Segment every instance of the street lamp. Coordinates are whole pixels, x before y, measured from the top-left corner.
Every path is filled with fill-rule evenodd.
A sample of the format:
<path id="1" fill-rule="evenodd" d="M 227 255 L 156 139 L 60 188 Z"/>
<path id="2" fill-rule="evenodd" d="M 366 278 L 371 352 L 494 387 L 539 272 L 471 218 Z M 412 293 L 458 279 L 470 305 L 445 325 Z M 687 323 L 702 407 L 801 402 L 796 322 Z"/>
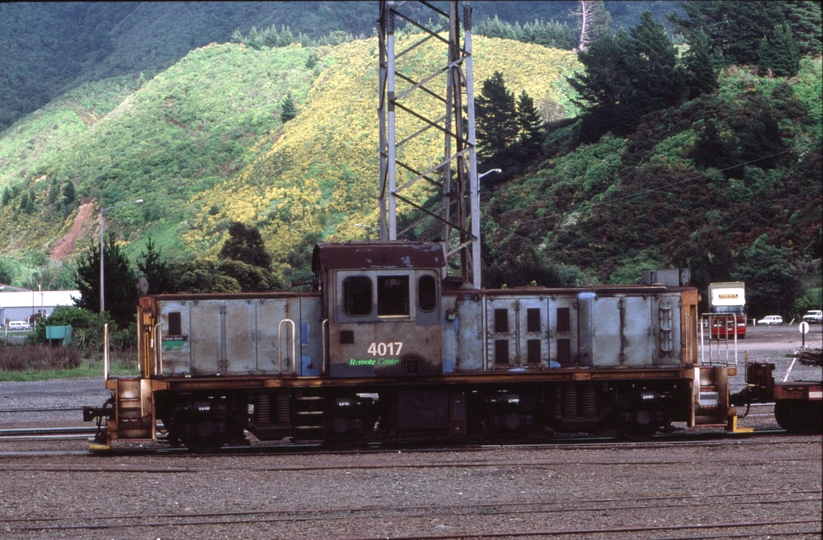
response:
<path id="1" fill-rule="evenodd" d="M 483 173 L 478 176 L 478 180 L 482 179 L 485 176 L 491 173 L 502 173 L 502 169 L 496 168 L 490 170 Z"/>
<path id="2" fill-rule="evenodd" d="M 137 200 L 120 203 L 106 208 L 101 207 L 99 215 L 100 241 L 99 248 L 100 246 L 100 313 L 105 312 L 104 287 L 104 231 L 105 227 L 104 212 L 126 205 L 143 203 L 144 199 L 139 199 Z"/>

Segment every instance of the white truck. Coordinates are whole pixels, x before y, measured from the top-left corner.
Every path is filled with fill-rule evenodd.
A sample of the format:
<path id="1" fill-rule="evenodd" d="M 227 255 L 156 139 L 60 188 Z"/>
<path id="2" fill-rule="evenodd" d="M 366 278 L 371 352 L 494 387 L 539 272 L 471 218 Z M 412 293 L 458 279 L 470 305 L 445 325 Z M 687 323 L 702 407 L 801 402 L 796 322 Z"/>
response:
<path id="1" fill-rule="evenodd" d="M 745 297 L 745 283 L 741 281 L 723 282 L 710 283 L 708 287 L 709 305 L 709 311 L 712 316 L 712 336 L 716 338 L 737 335 L 738 339 L 744 339 L 746 335 L 746 323 L 747 309 Z"/>

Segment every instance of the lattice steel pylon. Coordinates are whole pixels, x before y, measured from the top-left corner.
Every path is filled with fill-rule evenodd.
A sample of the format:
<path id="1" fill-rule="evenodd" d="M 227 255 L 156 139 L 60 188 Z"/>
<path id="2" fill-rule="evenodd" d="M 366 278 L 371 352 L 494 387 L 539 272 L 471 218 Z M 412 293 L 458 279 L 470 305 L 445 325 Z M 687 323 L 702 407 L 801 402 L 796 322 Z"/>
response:
<path id="1" fill-rule="evenodd" d="M 381 240 L 393 242 L 420 222 L 397 232 L 397 204 L 413 206 L 426 219 L 438 220 L 442 228 L 441 240 L 450 266 L 454 266 L 457 257 L 464 288 L 480 289 L 480 213 L 476 155 L 471 30 L 471 8 L 468 1 L 450 0 L 448 14 L 427 1 L 412 2 L 381 0 L 378 24 L 379 44 L 379 65 L 380 223 Z M 413 69 L 410 57 L 420 47 L 441 47 L 443 64 L 427 73 L 419 73 L 419 62 Z M 433 129 L 443 136 L 442 156 L 403 151 L 417 140 L 428 135 Z M 395 28 L 398 20 L 405 23 L 401 51 L 396 50 Z M 436 193 L 417 188 L 420 181 L 436 188 Z M 463 45 L 460 45 L 462 12 Z"/>

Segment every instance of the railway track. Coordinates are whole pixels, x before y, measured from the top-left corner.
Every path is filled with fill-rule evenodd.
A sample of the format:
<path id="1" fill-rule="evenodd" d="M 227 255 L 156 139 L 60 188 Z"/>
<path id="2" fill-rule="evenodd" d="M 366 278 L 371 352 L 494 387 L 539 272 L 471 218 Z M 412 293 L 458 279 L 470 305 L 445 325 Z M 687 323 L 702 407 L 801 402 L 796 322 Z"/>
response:
<path id="1" fill-rule="evenodd" d="M 488 504 L 339 506 L 318 511 L 294 511 L 290 510 L 186 513 L 163 513 L 152 516 L 140 514 L 119 514 L 115 515 L 7 518 L 0 520 L 8 533 L 97 530 L 114 531 L 121 529 L 151 529 L 162 528 L 168 532 L 184 526 L 190 530 L 205 527 L 235 527 L 239 525 L 322 522 L 334 525 L 336 521 L 366 520 L 424 520 L 435 516 L 442 520 L 481 520 L 485 523 L 509 521 L 538 514 L 550 522 L 554 514 L 574 512 L 582 518 L 607 512 L 617 516 L 642 513 L 650 510 L 676 512 L 683 510 L 694 512 L 702 507 L 736 509 L 768 505 L 779 511 L 796 508 L 800 505 L 820 506 L 822 490 L 778 491 L 755 494 L 745 492 L 710 495 L 701 494 L 637 498 L 630 502 L 620 498 L 598 498 L 569 500 L 551 499 Z M 780 536 L 819 535 L 821 531 L 820 521 L 813 519 L 780 519 L 658 525 L 641 525 L 616 527 L 548 528 L 526 531 L 498 525 L 492 530 L 449 534 L 450 527 L 444 526 L 437 535 L 403 536 L 392 537 L 399 539 L 506 538 L 583 536 L 590 537 L 631 538 L 642 532 L 647 538 L 650 533 L 672 533 L 687 534 L 689 538 L 728 538 L 758 535 Z M 384 536 L 336 537 L 337 540 L 375 540 L 388 538 Z M 696 535 L 713 531 L 717 536 Z"/>
<path id="2" fill-rule="evenodd" d="M 757 444 L 777 444 L 797 441 L 801 436 L 788 434 L 785 430 L 761 430 L 743 434 L 719 432 L 661 434 L 647 441 L 629 441 L 617 439 L 587 436 L 562 438 L 537 444 L 498 445 L 494 444 L 461 445 L 456 447 L 442 446 L 369 446 L 350 449 L 330 449 L 318 444 L 304 444 L 287 442 L 242 446 L 227 446 L 211 455 L 218 456 L 293 455 L 301 454 L 306 455 L 355 455 L 403 452 L 470 452 L 485 448 L 489 449 L 505 447 L 537 450 L 549 448 L 565 449 L 570 451 L 596 448 L 633 449 L 663 449 L 674 446 L 699 447 L 712 447 L 730 444 L 744 445 Z M 94 436 L 97 428 L 71 427 L 31 427 L 31 428 L 0 429 L 0 440 L 69 440 Z M 157 444 L 146 444 L 128 443 L 108 451 L 106 455 L 192 455 L 188 449 Z M 78 454 L 78 449 L 52 449 L 44 453 L 58 455 L 64 451 L 69 454 Z M 25 450 L 21 452 L 7 451 L 0 455 L 26 454 Z M 42 455 L 43 450 L 29 450 Z"/>

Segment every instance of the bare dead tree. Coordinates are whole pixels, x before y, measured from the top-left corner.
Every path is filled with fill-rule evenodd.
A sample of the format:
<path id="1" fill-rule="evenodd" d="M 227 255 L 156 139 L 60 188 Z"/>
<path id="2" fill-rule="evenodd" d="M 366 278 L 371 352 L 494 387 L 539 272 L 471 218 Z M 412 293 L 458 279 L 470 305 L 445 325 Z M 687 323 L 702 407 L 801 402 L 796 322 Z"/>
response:
<path id="1" fill-rule="evenodd" d="M 610 25 L 610 17 L 605 8 L 603 0 L 580 0 L 581 10 L 574 14 L 581 16 L 580 39 L 576 50 L 581 51 L 585 51 L 589 45 L 602 31 L 604 26 Z"/>

